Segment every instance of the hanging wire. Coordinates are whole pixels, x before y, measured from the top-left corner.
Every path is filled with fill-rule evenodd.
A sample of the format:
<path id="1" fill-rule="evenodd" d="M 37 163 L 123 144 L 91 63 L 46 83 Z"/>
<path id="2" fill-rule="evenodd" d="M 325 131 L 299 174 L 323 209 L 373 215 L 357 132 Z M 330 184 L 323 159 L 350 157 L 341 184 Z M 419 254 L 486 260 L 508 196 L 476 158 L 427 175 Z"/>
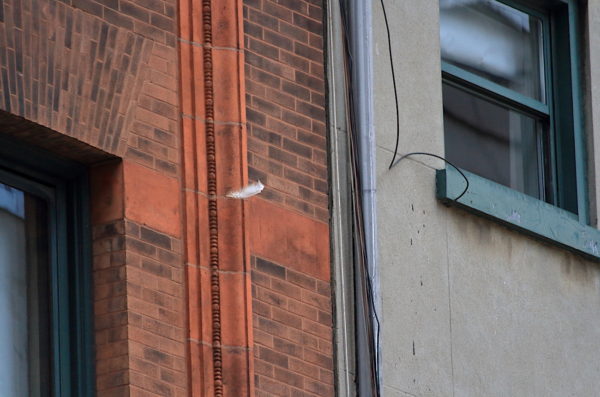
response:
<path id="1" fill-rule="evenodd" d="M 458 171 L 465 181 L 466 185 L 464 189 L 460 195 L 456 197 L 453 201 L 456 202 L 466 193 L 469 187 L 469 181 L 463 171 L 451 162 L 443 157 L 432 153 L 424 152 L 412 152 L 403 155 L 396 161 L 390 164 L 389 170 L 390 169 L 404 159 L 410 156 L 417 155 L 422 155 L 434 157 L 439 159 L 443 161 L 451 166 Z"/>
<path id="2" fill-rule="evenodd" d="M 396 136 L 395 147 L 393 157 L 388 168 L 391 169 L 393 165 L 397 155 L 400 135 L 399 114 L 399 104 L 396 81 L 395 74 L 394 64 L 392 51 L 391 38 L 387 14 L 385 7 L 384 0 L 380 0 L 381 5 L 383 13 L 387 36 L 388 49 L 390 61 L 390 64 L 395 101 L 396 123 Z"/>
<path id="3" fill-rule="evenodd" d="M 406 154 L 401 157 L 396 161 L 398 151 L 400 135 L 399 104 L 395 74 L 393 55 L 392 50 L 390 29 L 386 10 L 384 0 L 380 0 L 383 13 L 386 30 L 391 72 L 395 103 L 396 121 L 396 135 L 395 146 L 392 159 L 389 165 L 388 169 L 390 169 L 405 158 L 414 155 L 423 155 L 438 158 L 456 169 L 464 179 L 467 184 L 461 194 L 452 201 L 457 202 L 467 191 L 469 187 L 469 181 L 465 174 L 456 166 L 454 164 L 443 157 L 432 153 L 422 152 L 414 152 Z"/>
<path id="4" fill-rule="evenodd" d="M 375 320 L 376 330 L 374 334 L 373 323 L 357 322 L 357 326 L 363 327 L 371 344 L 369 351 L 370 357 L 370 367 L 373 389 L 371 394 L 375 397 L 380 397 L 379 370 L 380 333 L 381 325 L 375 302 L 372 281 L 368 266 L 369 261 L 366 249 L 366 239 L 365 235 L 361 191 L 362 182 L 358 163 L 359 159 L 353 81 L 353 56 L 350 42 L 349 11 L 344 0 L 339 0 L 342 23 L 342 32 L 343 36 L 345 84 L 347 93 L 346 102 L 349 142 L 353 219 L 353 230 L 356 254 L 357 266 L 360 273 L 360 287 L 363 291 L 366 301 L 356 303 L 363 305 L 363 312 Z M 439 158 L 457 170 L 467 182 L 464 190 L 454 201 L 460 199 L 466 192 L 469 186 L 469 181 L 463 172 L 451 162 L 440 156 L 431 153 L 421 152 L 415 152 L 406 154 L 397 159 L 399 140 L 399 106 L 389 26 L 384 0 L 381 0 L 387 34 L 395 100 L 396 118 L 396 140 L 393 158 L 389 165 L 389 169 L 407 157 L 414 155 L 424 155 Z"/>
<path id="5" fill-rule="evenodd" d="M 349 24 L 350 16 L 345 0 L 340 0 L 339 3 L 343 28 L 344 60 L 345 82 L 347 95 L 346 102 L 349 143 L 353 216 L 353 231 L 355 244 L 357 267 L 360 274 L 360 287 L 367 301 L 357 302 L 363 306 L 363 313 L 367 314 L 369 318 L 374 318 L 377 325 L 377 337 L 373 338 L 373 323 L 357 320 L 356 326 L 363 328 L 371 345 L 369 349 L 370 358 L 369 366 L 371 374 L 372 384 L 371 396 L 380 397 L 379 372 L 378 361 L 380 321 L 375 306 L 372 283 L 368 267 L 368 257 L 366 249 L 366 240 L 364 228 L 363 209 L 361 191 L 362 182 L 358 164 L 359 160 L 354 94 L 353 79 L 353 56 L 350 41 L 351 34 Z M 373 347 L 374 339 L 376 341 Z"/>

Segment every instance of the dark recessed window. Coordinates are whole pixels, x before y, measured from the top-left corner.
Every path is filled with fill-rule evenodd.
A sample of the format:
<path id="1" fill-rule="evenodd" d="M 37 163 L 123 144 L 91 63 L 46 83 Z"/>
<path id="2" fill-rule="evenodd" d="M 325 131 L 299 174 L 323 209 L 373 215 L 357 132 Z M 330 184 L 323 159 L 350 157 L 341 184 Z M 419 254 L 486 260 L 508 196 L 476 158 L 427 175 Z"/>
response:
<path id="1" fill-rule="evenodd" d="M 0 265 L 0 320 L 3 324 L 0 331 L 0 394 L 8 396 L 50 396 L 51 348 L 51 322 L 49 262 L 49 241 L 48 216 L 46 203 L 39 198 L 7 185 L 0 183 Z"/>
<path id="2" fill-rule="evenodd" d="M 88 234 L 86 169 L 79 165 L 4 139 L 0 135 L 0 324 L 0 396 L 64 397 L 93 395 L 93 343 L 91 329 L 91 275 Z"/>

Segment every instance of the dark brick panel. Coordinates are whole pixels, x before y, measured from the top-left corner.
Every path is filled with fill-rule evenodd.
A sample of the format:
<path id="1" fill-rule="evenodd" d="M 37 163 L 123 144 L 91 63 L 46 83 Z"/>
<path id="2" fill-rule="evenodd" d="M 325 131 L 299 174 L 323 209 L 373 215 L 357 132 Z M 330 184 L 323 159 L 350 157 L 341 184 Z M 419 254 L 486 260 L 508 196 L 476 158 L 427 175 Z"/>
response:
<path id="1" fill-rule="evenodd" d="M 0 6 L 0 110 L 13 114 L 112 154 L 127 157 L 175 176 L 178 171 L 177 124 L 176 109 L 178 103 L 176 74 L 177 66 L 175 10 L 176 0 L 105 0 L 101 1 L 83 0 L 5 0 Z M 37 144 L 44 146 L 44 140 L 39 138 Z"/>
<path id="2" fill-rule="evenodd" d="M 326 131 L 322 9 L 321 2 L 298 0 L 244 0 L 244 25 L 246 52 L 246 96 L 248 131 L 249 170 L 251 179 L 261 179 L 266 185 L 265 198 L 323 221 L 328 221 L 326 145 Z"/>
<path id="3" fill-rule="evenodd" d="M 255 379 L 257 396 L 313 396 L 325 397 L 334 395 L 333 376 L 332 324 L 331 293 L 329 283 L 314 278 L 258 257 L 252 257 L 252 283 L 255 348 Z"/>

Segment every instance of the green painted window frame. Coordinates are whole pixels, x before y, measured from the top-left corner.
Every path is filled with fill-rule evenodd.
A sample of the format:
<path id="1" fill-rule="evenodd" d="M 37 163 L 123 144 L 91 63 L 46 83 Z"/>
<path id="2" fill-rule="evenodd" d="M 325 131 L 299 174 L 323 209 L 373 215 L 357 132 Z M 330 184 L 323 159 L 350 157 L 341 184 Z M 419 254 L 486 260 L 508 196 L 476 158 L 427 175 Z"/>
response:
<path id="1" fill-rule="evenodd" d="M 578 6 L 576 0 L 498 0 L 503 3 L 542 18 L 545 36 L 546 68 L 551 73 L 545 73 L 548 94 L 545 103 L 532 99 L 442 61 L 442 80 L 501 103 L 509 103 L 516 108 L 525 106 L 549 117 L 551 134 L 549 153 L 553 174 L 554 197 L 551 203 L 537 199 L 463 170 L 469 181 L 469 190 L 460 200 L 455 200 L 465 187 L 465 181 L 456 170 L 449 167 L 436 173 L 437 197 L 446 204 L 459 207 L 495 220 L 526 233 L 594 258 L 599 259 L 598 246 L 600 239 L 600 231 L 589 226 L 589 214 L 585 140 L 583 124 L 579 51 Z M 576 208 L 576 213 L 568 211 L 562 208 Z M 565 230 L 556 230 L 557 224 Z M 570 196 L 567 192 L 577 192 Z M 572 179 L 567 175 L 576 175 Z"/>
<path id="2" fill-rule="evenodd" d="M 447 168 L 436 171 L 436 193 L 439 200 L 448 205 L 464 209 L 472 213 L 477 214 L 534 237 L 577 253 L 582 254 L 590 259 L 600 260 L 600 230 L 581 223 L 574 214 L 548 203 L 471 173 L 462 170 L 469 182 L 469 187 L 466 193 L 459 199 L 455 200 L 463 191 L 466 184 L 461 174 L 453 168 Z"/>
<path id="3" fill-rule="evenodd" d="M 86 167 L 74 162 L 54 156 L 44 151 L 0 135 L 0 181 L 43 199 L 49 207 L 50 256 L 50 289 L 52 332 L 52 395 L 58 397 L 93 396 L 95 391 L 92 313 L 92 280 L 89 207 L 89 187 Z"/>

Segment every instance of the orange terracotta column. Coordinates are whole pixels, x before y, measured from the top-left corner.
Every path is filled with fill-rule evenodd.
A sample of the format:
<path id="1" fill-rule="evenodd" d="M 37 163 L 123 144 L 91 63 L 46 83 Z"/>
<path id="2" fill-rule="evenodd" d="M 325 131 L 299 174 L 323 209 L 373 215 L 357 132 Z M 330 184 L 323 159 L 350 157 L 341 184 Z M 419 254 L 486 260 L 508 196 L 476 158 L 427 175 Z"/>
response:
<path id="1" fill-rule="evenodd" d="M 188 287 L 188 301 L 190 388 L 192 396 L 253 396 L 252 319 L 249 258 L 246 222 L 248 210 L 245 201 L 226 198 L 224 194 L 233 189 L 238 189 L 247 183 L 247 173 L 244 86 L 242 1 L 180 0 L 180 43 L 183 168 L 184 180 L 183 184 L 185 235 L 184 239 Z"/>

